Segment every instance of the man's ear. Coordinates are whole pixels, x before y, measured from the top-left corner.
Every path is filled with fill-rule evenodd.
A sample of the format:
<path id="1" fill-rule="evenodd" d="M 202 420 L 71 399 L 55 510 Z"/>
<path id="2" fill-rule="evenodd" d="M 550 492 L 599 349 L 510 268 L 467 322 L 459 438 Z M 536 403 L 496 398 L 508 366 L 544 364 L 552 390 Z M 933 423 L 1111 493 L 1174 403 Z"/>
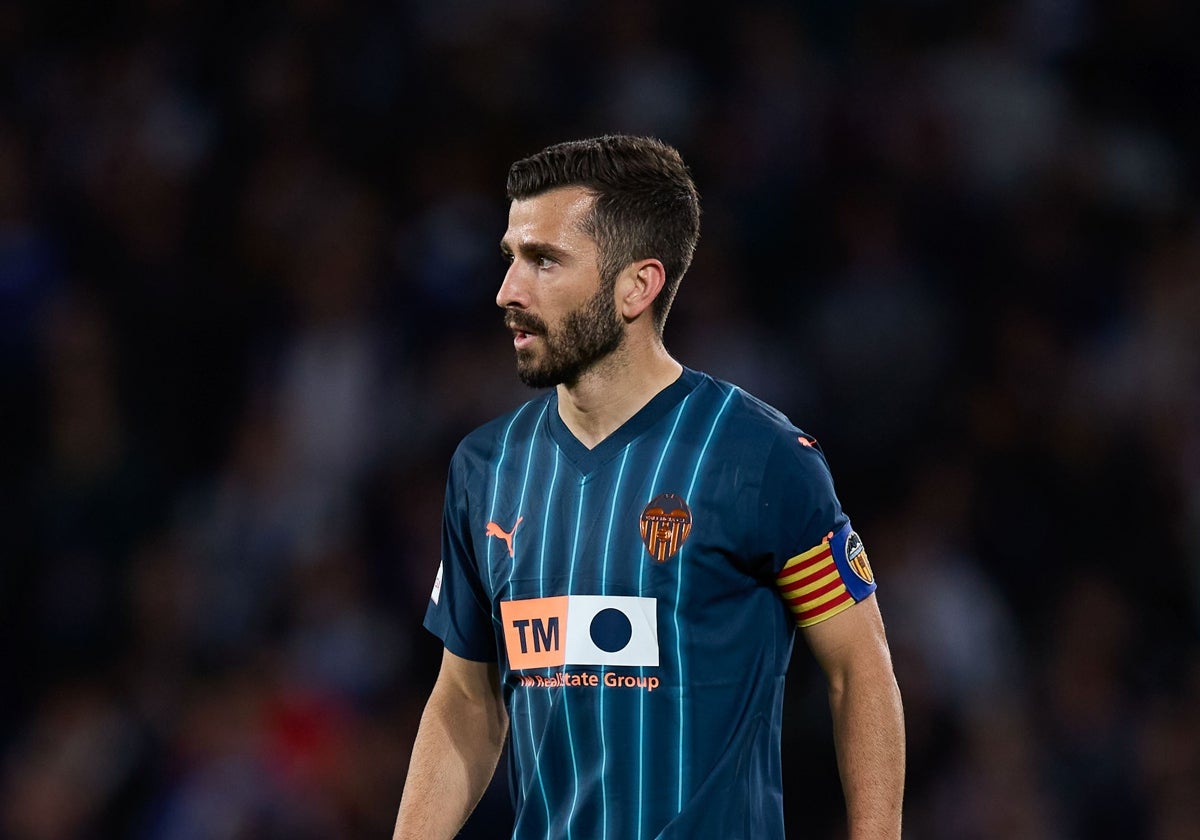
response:
<path id="1" fill-rule="evenodd" d="M 650 258 L 633 262 L 621 273 L 616 284 L 617 306 L 626 322 L 632 322 L 648 310 L 653 302 L 662 291 L 665 285 L 665 270 L 660 260 Z"/>

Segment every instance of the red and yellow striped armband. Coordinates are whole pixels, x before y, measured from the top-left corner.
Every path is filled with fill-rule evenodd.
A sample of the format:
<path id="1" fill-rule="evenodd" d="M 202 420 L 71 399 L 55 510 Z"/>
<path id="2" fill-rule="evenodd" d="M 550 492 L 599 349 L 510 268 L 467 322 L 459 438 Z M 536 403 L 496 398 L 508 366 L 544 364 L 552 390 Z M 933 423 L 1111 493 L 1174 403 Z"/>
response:
<path id="1" fill-rule="evenodd" d="M 797 627 L 807 627 L 827 619 L 847 609 L 855 603 L 855 599 L 848 589 L 838 568 L 829 540 L 786 561 L 776 580 L 781 596 L 795 617 Z"/>

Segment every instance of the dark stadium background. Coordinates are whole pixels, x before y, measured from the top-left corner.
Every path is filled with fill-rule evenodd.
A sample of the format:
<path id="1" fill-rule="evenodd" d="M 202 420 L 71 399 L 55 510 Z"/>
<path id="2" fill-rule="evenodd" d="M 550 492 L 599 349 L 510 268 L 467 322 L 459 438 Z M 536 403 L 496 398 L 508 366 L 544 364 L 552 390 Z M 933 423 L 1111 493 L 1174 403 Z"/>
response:
<path id="1" fill-rule="evenodd" d="M 1197 6 L 1185 0 L 1082 0 L 679 3 L 504 0 L 81 3 L 20 0 L 0 4 L 0 832 L 5 839 L 389 837 L 415 726 L 440 650 L 419 623 L 434 574 L 445 465 L 460 434 L 525 398 L 492 299 L 500 277 L 506 165 L 550 142 L 612 131 L 652 133 L 678 146 L 693 167 L 706 207 L 702 245 L 668 326 L 667 345 L 686 363 L 732 379 L 780 407 L 821 442 L 875 569 L 908 715 L 907 837 L 920 839 L 1197 838 L 1200 815 L 1200 218 Z M 790 678 L 784 752 L 790 837 L 838 838 L 841 807 L 820 680 L 801 645 Z M 501 837 L 508 800 L 496 784 L 463 836 Z"/>

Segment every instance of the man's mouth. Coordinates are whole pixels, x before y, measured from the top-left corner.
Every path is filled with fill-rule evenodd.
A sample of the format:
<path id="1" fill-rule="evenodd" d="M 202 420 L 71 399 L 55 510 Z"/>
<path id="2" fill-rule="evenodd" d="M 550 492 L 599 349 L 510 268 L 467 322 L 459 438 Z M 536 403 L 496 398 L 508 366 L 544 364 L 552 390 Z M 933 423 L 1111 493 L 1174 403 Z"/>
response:
<path id="1" fill-rule="evenodd" d="M 528 328 L 517 327 L 512 329 L 514 346 L 518 349 L 528 348 L 540 334 L 535 331 Z"/>
<path id="2" fill-rule="evenodd" d="M 527 321 L 517 319 L 510 316 L 506 321 L 507 328 L 513 333 L 514 339 L 514 344 L 518 347 L 527 346 L 536 336 L 540 335 L 542 331 L 538 326 Z"/>

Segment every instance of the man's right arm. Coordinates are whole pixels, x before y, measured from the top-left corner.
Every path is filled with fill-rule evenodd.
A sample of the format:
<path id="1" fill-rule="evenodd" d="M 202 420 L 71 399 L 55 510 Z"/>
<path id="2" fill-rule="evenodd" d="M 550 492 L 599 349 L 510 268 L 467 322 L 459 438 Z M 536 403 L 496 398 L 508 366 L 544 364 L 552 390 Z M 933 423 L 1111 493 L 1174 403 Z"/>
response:
<path id="1" fill-rule="evenodd" d="M 492 779 L 506 736 L 508 720 L 501 697 L 496 664 L 462 659 L 446 649 L 436 683 L 425 708 L 415 742 L 394 833 L 394 840 L 435 840 L 454 837 L 475 807 Z"/>

